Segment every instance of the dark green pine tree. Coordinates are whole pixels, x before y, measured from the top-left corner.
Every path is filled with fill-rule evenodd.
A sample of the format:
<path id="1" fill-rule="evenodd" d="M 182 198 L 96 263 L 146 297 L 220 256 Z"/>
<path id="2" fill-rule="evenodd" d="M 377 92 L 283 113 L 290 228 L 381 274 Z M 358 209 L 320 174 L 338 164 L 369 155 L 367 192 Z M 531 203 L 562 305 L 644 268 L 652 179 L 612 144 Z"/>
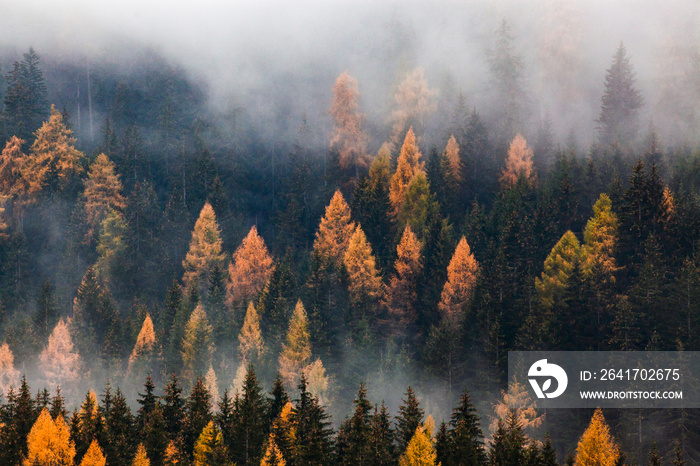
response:
<path id="1" fill-rule="evenodd" d="M 278 372 L 273 383 L 273 387 L 270 393 L 270 398 L 269 415 L 268 417 L 269 423 L 272 423 L 278 416 L 286 404 L 286 403 L 290 401 L 284 386 L 284 382 Z"/>
<path id="2" fill-rule="evenodd" d="M 130 466 L 134 455 L 136 435 L 134 419 L 125 397 L 118 387 L 114 396 L 110 396 L 111 400 L 108 412 L 104 414 L 105 419 L 104 422 L 107 441 L 101 444 L 109 465 Z M 107 404 L 103 397 L 103 404 Z"/>
<path id="3" fill-rule="evenodd" d="M 24 455 L 22 446 L 26 445 L 26 440 L 23 442 L 17 425 L 18 417 L 17 395 L 12 386 L 6 395 L 7 403 L 0 405 L 0 420 L 3 424 L 3 430 L 0 436 L 0 459 L 2 464 L 21 464 Z"/>
<path id="4" fill-rule="evenodd" d="M 360 465 L 371 464 L 370 460 L 371 456 L 372 414 L 372 405 L 367 399 L 367 391 L 363 383 L 362 383 L 354 400 L 355 410 L 353 416 L 342 423 L 338 437 L 338 456 L 339 464 L 348 466 L 353 465 Z"/>
<path id="5" fill-rule="evenodd" d="M 133 186 L 127 199 L 124 214 L 128 226 L 125 237 L 126 257 L 130 258 L 127 265 L 127 271 L 122 280 L 124 287 L 118 292 L 128 298 L 144 295 L 157 295 L 163 281 L 168 275 L 163 276 L 163 269 L 157 253 L 161 247 L 161 241 L 158 234 L 161 220 L 161 211 L 157 201 L 157 197 L 153 184 L 147 181 L 138 181 Z M 126 178 L 122 177 L 123 182 L 127 187 Z"/>
<path id="6" fill-rule="evenodd" d="M 437 462 L 442 465 L 448 466 L 454 449 L 451 443 L 451 436 L 448 431 L 447 426 L 444 421 L 442 421 L 435 437 L 435 446 L 437 457 Z"/>
<path id="7" fill-rule="evenodd" d="M 169 442 L 167 434 L 167 426 L 163 414 L 163 410 L 160 404 L 156 404 L 153 410 L 149 413 L 145 423 L 144 428 L 140 435 L 150 461 L 151 466 L 162 466 L 165 452 Z"/>
<path id="8" fill-rule="evenodd" d="M 680 443 L 677 443 L 674 449 L 674 458 L 671 462 L 672 466 L 685 466 L 687 463 L 684 459 L 683 451 L 680 445 Z"/>
<path id="9" fill-rule="evenodd" d="M 155 385 L 149 372 L 144 383 L 144 393 L 139 393 L 139 398 L 136 400 L 140 407 L 137 413 L 136 421 L 137 427 L 140 432 L 145 428 L 148 419 L 151 413 L 159 403 L 158 398 L 155 394 Z"/>
<path id="10" fill-rule="evenodd" d="M 389 466 L 394 464 L 396 455 L 393 439 L 393 432 L 391 426 L 391 422 L 386 405 L 383 401 L 380 408 L 375 407 L 371 422 L 370 449 L 370 464 L 381 466 Z"/>
<path id="11" fill-rule="evenodd" d="M 496 432 L 494 434 L 489 451 L 489 466 L 505 466 L 513 464 L 509 462 L 508 451 L 508 433 L 504 422 L 499 418 Z"/>
<path id="12" fill-rule="evenodd" d="M 476 409 L 473 404 L 466 388 L 460 398 L 460 404 L 453 412 L 451 417 L 449 434 L 451 438 L 450 444 L 452 448 L 450 457 L 451 461 L 450 464 L 467 466 L 472 465 L 485 464 L 487 459 L 484 444 L 483 434 L 480 425 L 480 421 Z"/>
<path id="13" fill-rule="evenodd" d="M 409 386 L 405 394 L 405 398 L 399 408 L 399 412 L 396 418 L 396 438 L 397 448 L 399 455 L 403 454 L 409 442 L 415 433 L 417 428 L 421 425 L 424 419 L 424 411 L 420 406 L 413 389 Z"/>
<path id="14" fill-rule="evenodd" d="M 439 320 L 439 315 L 437 307 L 447 276 L 447 267 L 454 251 L 452 246 L 452 227 L 435 211 L 428 219 L 425 236 L 423 240 L 423 251 L 424 263 L 421 276 L 419 281 L 422 285 L 422 292 L 419 299 L 417 328 L 424 329 L 424 337 L 431 325 L 436 325 Z"/>
<path id="15" fill-rule="evenodd" d="M 79 464 L 94 439 L 101 445 L 105 445 L 105 433 L 103 419 L 100 412 L 95 394 L 92 392 L 88 392 L 76 417 L 75 413 L 71 421 L 71 433 L 76 428 L 72 425 L 76 420 L 78 424 L 76 431 L 77 436 L 72 438 L 75 442 L 76 454 L 75 461 Z"/>
<path id="16" fill-rule="evenodd" d="M 77 295 L 74 301 L 73 310 L 73 317 L 71 320 L 71 333 L 73 337 L 76 348 L 81 355 L 94 355 L 98 353 L 97 348 L 96 334 L 97 318 L 102 298 L 102 289 L 97 277 L 96 272 L 93 267 L 89 267 L 86 272 L 78 289 Z M 95 360 L 92 356 L 88 361 Z"/>
<path id="17" fill-rule="evenodd" d="M 257 379 L 253 366 L 249 364 L 242 389 L 243 393 L 237 406 L 236 418 L 237 422 L 234 431 L 234 449 L 231 453 L 235 462 L 240 465 L 247 465 L 258 464 L 262 456 L 262 448 L 269 430 L 267 408 L 267 402 Z"/>
<path id="18" fill-rule="evenodd" d="M 179 384 L 177 376 L 173 372 L 170 379 L 164 388 L 164 392 L 161 397 L 163 417 L 165 422 L 167 435 L 170 440 L 176 440 L 180 437 L 183 423 L 185 402 L 182 397 L 182 389 Z"/>
<path id="19" fill-rule="evenodd" d="M 186 402 L 185 409 L 185 415 L 182 428 L 183 443 L 184 453 L 190 458 L 192 457 L 194 445 L 199 436 L 204 428 L 212 419 L 210 395 L 202 377 L 198 377 L 190 394 Z"/>
<path id="20" fill-rule="evenodd" d="M 574 466 L 575 464 L 575 458 L 574 453 L 570 450 L 567 454 L 565 458 L 565 463 L 563 463 L 567 466 Z M 615 466 L 624 466 L 624 459 L 621 463 L 619 458 L 618 457 L 618 461 Z M 624 457 L 624 454 L 621 454 L 620 457 Z"/>
<path id="21" fill-rule="evenodd" d="M 35 407 L 36 415 L 38 416 L 44 408 L 48 408 L 51 398 L 50 393 L 46 387 L 42 390 L 38 390 L 35 401 Z"/>
<path id="22" fill-rule="evenodd" d="M 57 386 L 55 395 L 52 398 L 50 404 L 50 410 L 49 410 L 51 417 L 55 419 L 57 417 L 61 415 L 65 421 L 67 413 L 65 406 L 65 398 L 61 395 L 61 391 L 60 386 Z"/>
<path id="23" fill-rule="evenodd" d="M 32 133 L 39 128 L 44 120 L 48 118 L 49 110 L 46 85 L 40 65 L 40 57 L 31 47 L 28 52 L 23 55 L 23 60 L 13 64 L 13 68 L 6 76 L 7 89 L 5 93 L 4 102 L 5 113 L 8 119 L 11 133 L 27 141 L 31 140 Z"/>
<path id="24" fill-rule="evenodd" d="M 291 447 L 293 464 L 298 465 L 321 466 L 332 463 L 333 455 L 333 432 L 330 426 L 329 417 L 325 411 L 324 407 L 320 405 L 318 399 L 307 390 L 306 375 L 302 373 L 299 384 L 299 399 L 295 400 L 292 412 L 291 420 L 296 432 L 295 442 Z"/>
<path id="25" fill-rule="evenodd" d="M 624 45 L 621 43 L 617 50 L 610 68 L 606 71 L 605 82 L 605 90 L 601 100 L 601 111 L 597 122 L 599 126 L 599 142 L 605 146 L 616 144 L 626 145 L 632 143 L 637 131 L 638 119 L 638 112 L 643 104 L 642 94 L 635 88 L 636 81 L 634 71 Z"/>
<path id="26" fill-rule="evenodd" d="M 296 288 L 292 271 L 292 258 L 289 252 L 280 263 L 276 264 L 268 283 L 263 290 L 256 308 L 260 316 L 260 323 L 263 339 L 271 354 L 279 353 L 289 319 L 289 307 L 294 304 L 294 292 Z"/>
<path id="27" fill-rule="evenodd" d="M 661 466 L 662 462 L 658 449 L 656 445 L 656 441 L 655 443 L 654 441 L 652 449 L 649 453 L 648 458 L 648 466 Z"/>
<path id="28" fill-rule="evenodd" d="M 527 448 L 525 454 L 526 459 L 525 466 L 540 466 L 542 462 L 541 452 L 538 446 L 535 442 L 531 442 Z"/>
<path id="29" fill-rule="evenodd" d="M 22 446 L 22 454 L 26 455 L 27 451 L 27 447 L 26 443 L 27 437 L 31 429 L 39 414 L 36 410 L 34 401 L 32 398 L 25 376 L 23 374 L 18 394 L 16 398 L 13 421 Z"/>
<path id="30" fill-rule="evenodd" d="M 544 444 L 542 448 L 542 466 L 559 466 L 559 463 L 557 461 L 557 455 L 556 451 L 553 446 L 550 438 L 548 432 L 545 436 L 545 440 Z"/>
<path id="31" fill-rule="evenodd" d="M 214 417 L 215 422 L 218 428 L 222 433 L 224 441 L 228 451 L 230 452 L 233 446 L 234 430 L 236 423 L 236 408 L 235 401 L 230 398 L 228 394 L 228 390 L 225 390 L 223 395 L 218 402 L 218 411 Z"/>

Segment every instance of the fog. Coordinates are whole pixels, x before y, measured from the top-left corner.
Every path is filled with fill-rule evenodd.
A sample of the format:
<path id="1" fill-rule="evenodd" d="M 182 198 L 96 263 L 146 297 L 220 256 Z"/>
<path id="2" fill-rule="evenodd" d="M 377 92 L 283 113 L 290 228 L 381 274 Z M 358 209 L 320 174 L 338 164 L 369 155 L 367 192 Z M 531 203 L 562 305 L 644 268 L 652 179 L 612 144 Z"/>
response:
<path id="1" fill-rule="evenodd" d="M 693 0 L 549 1 L 508 1 L 372 2 L 368 1 L 234 2 L 204 1 L 197 5 L 158 1 L 126 1 L 109 5 L 102 2 L 60 1 L 51 8 L 40 1 L 5 1 L 0 18 L 0 40 L 6 56 L 17 56 L 31 45 L 44 57 L 60 60 L 101 60 L 129 66 L 136 49 L 149 48 L 188 71 L 189 78 L 205 85 L 213 111 L 245 110 L 263 138 L 287 137 L 296 130 L 301 114 L 307 114 L 317 144 L 327 144 L 328 110 L 334 78 L 344 70 L 358 78 L 363 110 L 374 133 L 370 150 L 375 150 L 386 137 L 394 89 L 402 74 L 416 67 L 423 67 L 431 87 L 442 90 L 441 98 L 450 101 L 462 90 L 469 106 L 488 112 L 488 52 L 494 42 L 494 32 L 504 17 L 511 24 L 516 53 L 524 58 L 524 85 L 529 97 L 530 133 L 548 116 L 560 141 L 575 124 L 578 139 L 585 143 L 593 141 L 605 72 L 619 43 L 624 41 L 646 102 L 641 127 L 646 129 L 658 104 L 660 84 L 669 73 L 669 49 L 675 44 L 679 50 L 679 73 L 686 75 L 698 54 L 700 5 Z M 549 46 L 566 50 L 575 58 L 574 66 L 555 63 L 548 67 L 569 72 L 575 93 L 562 99 L 547 80 L 542 52 Z M 663 127 L 663 116 L 657 116 L 654 123 Z M 452 111 L 443 105 L 437 112 Z"/>

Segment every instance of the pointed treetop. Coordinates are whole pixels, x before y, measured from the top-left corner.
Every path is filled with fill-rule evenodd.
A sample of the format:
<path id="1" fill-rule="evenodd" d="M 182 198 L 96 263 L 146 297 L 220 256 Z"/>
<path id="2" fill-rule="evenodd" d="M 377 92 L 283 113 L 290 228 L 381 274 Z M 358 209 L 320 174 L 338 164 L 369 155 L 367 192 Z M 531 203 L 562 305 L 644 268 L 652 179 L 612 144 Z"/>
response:
<path id="1" fill-rule="evenodd" d="M 523 177 L 528 183 L 532 183 L 536 179 L 536 175 L 534 171 L 533 159 L 533 153 L 532 149 L 528 147 L 525 138 L 518 133 L 514 138 L 510 145 L 506 161 L 506 166 L 502 173 L 500 180 L 503 186 L 507 187 L 511 187 L 515 185 L 520 177 Z"/>
<path id="2" fill-rule="evenodd" d="M 156 339 L 153 323 L 149 314 L 146 314 L 142 327 L 138 335 L 136 343 L 129 359 L 129 367 L 131 368 L 135 361 L 145 354 L 151 352 L 155 349 Z"/>
<path id="3" fill-rule="evenodd" d="M 459 153 L 460 148 L 453 134 L 451 135 L 445 148 L 444 153 L 447 163 L 447 173 L 451 179 L 457 182 L 461 181 L 462 177 L 462 166 Z"/>
<path id="4" fill-rule="evenodd" d="M 347 271 L 350 284 L 349 288 L 352 298 L 359 301 L 367 297 L 374 298 L 379 298 L 382 291 L 382 281 L 376 266 L 376 261 L 369 243 L 360 225 L 358 225 L 349 242 L 344 258 L 344 263 Z"/>
<path id="5" fill-rule="evenodd" d="M 479 269 L 479 265 L 472 253 L 464 235 L 459 242 L 453 256 L 447 269 L 447 280 L 442 291 L 441 300 L 438 306 L 443 316 L 448 318 L 453 322 L 458 321 L 463 315 L 466 306 L 471 299 L 475 287 Z"/>
<path id="6" fill-rule="evenodd" d="M 617 445 L 603 416 L 602 410 L 599 407 L 595 412 L 588 427 L 580 439 L 576 451 L 576 464 L 581 466 L 592 465 L 611 466 L 615 465 L 620 453 Z"/>
<path id="7" fill-rule="evenodd" d="M 544 264 L 544 269 L 540 277 L 535 279 L 535 286 L 541 306 L 545 309 L 551 309 L 554 303 L 568 287 L 570 278 L 579 262 L 580 256 L 580 248 L 578 240 L 571 231 L 567 231 L 552 249 Z"/>
<path id="8" fill-rule="evenodd" d="M 301 300 L 298 300 L 290 321 L 285 343 L 279 357 L 280 374 L 289 388 L 295 387 L 302 370 L 308 363 L 311 357 L 311 346 L 308 327 L 308 322 L 307 315 Z"/>
<path id="9" fill-rule="evenodd" d="M 219 226 L 213 209 L 210 203 L 206 202 L 201 211 L 192 233 L 189 250 L 183 262 L 184 273 L 183 282 L 185 289 L 189 289 L 194 283 L 201 295 L 207 289 L 209 282 L 209 277 L 215 267 L 222 267 L 224 259 L 222 252 L 222 243 Z"/>
<path id="10" fill-rule="evenodd" d="M 351 236 L 354 230 L 354 222 L 351 221 L 351 215 L 349 207 L 340 191 L 336 190 L 329 204 L 326 208 L 324 217 L 322 219 L 317 232 L 313 248 L 316 255 L 323 260 L 337 267 L 339 266 L 341 262 Z"/>
<path id="11" fill-rule="evenodd" d="M 359 94 L 357 80 L 344 71 L 337 79 L 333 89 L 333 103 L 329 112 L 334 121 L 333 133 L 330 138 L 330 147 L 338 151 L 340 166 L 346 168 L 353 166 L 364 167 L 367 163 L 366 147 L 367 137 L 362 128 L 364 117 L 359 111 Z"/>
<path id="12" fill-rule="evenodd" d="M 390 192 L 390 199 L 392 206 L 392 212 L 394 216 L 398 216 L 405 201 L 405 197 L 408 186 L 415 175 L 420 172 L 425 173 L 424 162 L 419 161 L 422 155 L 417 145 L 415 135 L 411 126 L 407 133 L 397 161 L 397 167 L 395 172 L 391 179 Z"/>
<path id="13" fill-rule="evenodd" d="M 233 254 L 232 261 L 229 265 L 229 280 L 227 286 L 227 301 L 230 307 L 236 303 L 243 307 L 248 302 L 257 297 L 269 280 L 274 268 L 273 260 L 263 239 L 258 233 L 254 225 Z"/>
<path id="14" fill-rule="evenodd" d="M 260 327 L 260 321 L 259 316 L 251 300 L 246 313 L 244 323 L 239 336 L 239 354 L 243 360 L 252 362 L 258 360 L 262 355 L 264 347 Z"/>

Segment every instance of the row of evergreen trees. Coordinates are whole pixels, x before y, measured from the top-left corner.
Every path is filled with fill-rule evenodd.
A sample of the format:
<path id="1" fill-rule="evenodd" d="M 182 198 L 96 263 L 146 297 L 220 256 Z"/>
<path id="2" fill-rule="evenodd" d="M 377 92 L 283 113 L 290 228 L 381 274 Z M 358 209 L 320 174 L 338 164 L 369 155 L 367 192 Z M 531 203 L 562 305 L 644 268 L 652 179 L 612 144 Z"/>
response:
<path id="1" fill-rule="evenodd" d="M 25 378 L 17 391 L 10 390 L 7 402 L 0 406 L 0 460 L 7 465 L 31 464 L 72 465 L 175 465 L 192 464 L 200 466 L 251 465 L 350 465 L 367 464 L 383 466 L 433 465 L 554 466 L 560 464 L 548 435 L 541 441 L 528 437 L 524 430 L 519 410 L 509 409 L 505 418 L 498 418 L 496 431 L 490 441 L 485 441 L 477 412 L 466 389 L 448 422 L 442 422 L 436 432 L 434 420 L 425 414 L 412 389 L 408 388 L 397 416 L 392 420 L 385 405 L 374 405 L 368 400 L 366 388 L 362 384 L 353 402 L 354 411 L 334 433 L 328 414 L 315 396 L 307 391 L 306 378 L 301 376 L 297 397 L 291 400 L 278 376 L 270 393 L 263 393 L 252 366 L 248 366 L 242 390 L 231 397 L 226 391 L 219 400 L 213 400 L 203 380 L 198 378 L 187 398 L 174 373 L 159 396 L 149 374 L 138 399 L 138 411 L 133 415 L 122 391 L 106 385 L 99 400 L 93 391 L 87 394 L 80 408 L 69 414 L 59 387 L 53 397 L 45 388 L 33 398 Z M 575 454 L 570 450 L 563 464 L 587 466 L 604 464 L 625 465 L 627 458 L 611 434 L 599 408 L 577 444 Z M 648 466 L 660 466 L 662 459 L 655 445 L 648 455 Z M 672 465 L 685 465 L 681 448 L 676 448 Z"/>

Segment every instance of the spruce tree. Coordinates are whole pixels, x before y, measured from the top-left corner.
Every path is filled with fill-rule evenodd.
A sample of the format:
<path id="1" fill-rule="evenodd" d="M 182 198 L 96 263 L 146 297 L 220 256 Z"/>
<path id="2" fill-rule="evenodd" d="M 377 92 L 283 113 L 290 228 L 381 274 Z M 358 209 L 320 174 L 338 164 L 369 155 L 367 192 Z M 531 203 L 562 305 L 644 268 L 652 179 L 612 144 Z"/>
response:
<path id="1" fill-rule="evenodd" d="M 185 415 L 182 426 L 183 448 L 183 452 L 191 458 L 195 443 L 204 428 L 212 419 L 210 395 L 207 390 L 204 381 L 201 376 L 197 378 L 193 388 L 186 402 L 185 409 Z"/>
<path id="2" fill-rule="evenodd" d="M 483 436 L 478 415 L 476 410 L 466 389 L 460 397 L 460 405 L 453 411 L 450 422 L 450 443 L 452 451 L 450 457 L 451 461 L 450 464 L 459 465 L 477 465 L 486 463 L 486 455 Z"/>
<path id="3" fill-rule="evenodd" d="M 371 464 L 379 466 L 389 466 L 394 464 L 396 454 L 393 439 L 394 435 L 391 426 L 391 422 L 386 405 L 383 401 L 380 408 L 375 407 L 371 422 L 370 449 L 370 460 Z"/>
<path id="4" fill-rule="evenodd" d="M 234 430 L 234 448 L 231 453 L 234 461 L 238 464 L 245 465 L 258 464 L 263 454 L 262 447 L 267 436 L 269 427 L 267 423 L 267 401 L 259 384 L 252 365 L 249 364 L 243 385 L 242 396 L 237 406 L 236 416 L 237 420 Z"/>
<path id="5" fill-rule="evenodd" d="M 405 399 L 402 399 L 402 403 L 399 407 L 399 413 L 396 419 L 396 436 L 397 448 L 399 452 L 403 452 L 411 439 L 415 434 L 417 428 L 422 425 L 424 417 L 424 411 L 420 406 L 413 389 L 409 386 L 405 394 Z"/>
<path id="6" fill-rule="evenodd" d="M 363 383 L 362 383 L 354 400 L 355 410 L 353 415 L 350 419 L 346 419 L 341 426 L 341 429 L 338 435 L 339 449 L 338 453 L 339 457 L 339 463 L 343 465 L 348 465 L 369 464 L 372 457 L 372 407 L 370 403 L 367 399 L 367 391 Z"/>

